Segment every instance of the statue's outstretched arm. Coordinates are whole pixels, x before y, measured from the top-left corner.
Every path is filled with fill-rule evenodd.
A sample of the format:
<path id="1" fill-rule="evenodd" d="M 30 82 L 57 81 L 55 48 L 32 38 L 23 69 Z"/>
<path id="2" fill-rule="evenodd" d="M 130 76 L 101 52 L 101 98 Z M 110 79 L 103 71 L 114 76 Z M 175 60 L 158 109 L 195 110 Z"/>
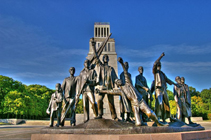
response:
<path id="1" fill-rule="evenodd" d="M 159 58 L 154 62 L 152 71 L 154 75 L 156 73 L 157 67 L 157 63 L 161 61 L 159 60 L 161 60 L 164 55 L 165 57 L 165 53 L 163 52 Z"/>
<path id="2" fill-rule="evenodd" d="M 130 76 L 129 78 L 128 73 L 126 69 L 124 63 L 123 65 L 123 60 L 120 56 L 118 59 L 118 60 L 122 66 L 124 73 L 125 78 L 125 82 L 132 84 L 130 80 Z"/>

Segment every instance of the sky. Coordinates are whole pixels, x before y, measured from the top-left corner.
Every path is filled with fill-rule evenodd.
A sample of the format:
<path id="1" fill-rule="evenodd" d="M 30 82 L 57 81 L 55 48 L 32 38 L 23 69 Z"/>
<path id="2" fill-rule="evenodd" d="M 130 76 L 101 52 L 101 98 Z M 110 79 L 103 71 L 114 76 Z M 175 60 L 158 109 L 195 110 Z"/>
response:
<path id="1" fill-rule="evenodd" d="M 111 38 L 115 39 L 116 50 L 118 56 L 129 62 L 129 71 L 132 75 L 133 83 L 138 73 L 138 66 L 144 66 L 144 74 L 150 87 L 153 79 L 152 68 L 154 61 L 165 51 L 165 56 L 161 59 L 162 66 L 162 70 L 168 78 L 174 81 L 176 76 L 181 76 L 185 77 L 187 85 L 194 87 L 198 91 L 211 88 L 211 13 L 211 0 L 204 0 L 200 1 L 196 0 L 179 0 L 175 1 L 163 0 L 132 0 L 128 1 L 116 0 L 64 0 L 60 1 L 56 0 L 47 0 L 43 1 L 31 0 L 0 0 L 0 75 L 8 76 L 25 84 L 40 84 L 48 87 L 54 89 L 56 83 L 62 83 L 63 79 L 69 76 L 69 68 L 73 66 L 77 69 L 75 75 L 79 75 L 89 50 L 89 39 L 94 36 L 94 22 L 109 22 L 112 34 Z M 119 64 L 118 70 L 119 74 L 123 71 Z M 169 91 L 173 89 L 173 86 L 168 86 Z"/>

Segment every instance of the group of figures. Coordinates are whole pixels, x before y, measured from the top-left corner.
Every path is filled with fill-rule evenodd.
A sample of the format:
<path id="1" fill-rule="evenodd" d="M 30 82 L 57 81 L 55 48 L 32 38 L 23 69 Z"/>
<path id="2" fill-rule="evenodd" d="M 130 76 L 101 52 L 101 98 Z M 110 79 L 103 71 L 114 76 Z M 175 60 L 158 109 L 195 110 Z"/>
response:
<path id="1" fill-rule="evenodd" d="M 94 54 L 92 60 L 84 60 L 84 67 L 79 76 L 74 76 L 75 72 L 74 66 L 69 69 L 70 75 L 69 77 L 65 78 L 62 84 L 58 83 L 56 85 L 56 91 L 52 94 L 49 106 L 46 112 L 50 115 L 50 126 L 53 126 L 54 119 L 57 115 L 57 122 L 56 127 L 64 126 L 65 118 L 67 114 L 70 114 L 70 125 L 75 127 L 76 121 L 76 116 L 75 112 L 79 99 L 80 95 L 82 94 L 84 114 L 84 123 L 89 120 L 89 102 L 92 109 L 96 120 L 97 119 L 102 119 L 103 115 L 103 100 L 106 94 L 107 95 L 111 116 L 113 120 L 120 121 L 117 116 L 114 104 L 114 95 L 120 95 L 120 112 L 122 121 L 133 122 L 130 118 L 131 113 L 134 112 L 135 121 L 135 125 L 147 125 L 143 122 L 149 118 L 155 122 L 159 126 L 169 125 L 166 121 L 167 117 L 173 120 L 170 115 L 170 110 L 169 101 L 167 93 L 167 88 L 166 84 L 174 84 L 174 96 L 177 103 L 178 111 L 177 116 L 178 120 L 185 121 L 184 118 L 188 116 L 190 123 L 191 110 L 190 93 L 189 95 L 188 87 L 184 82 L 184 78 L 176 77 L 176 83 L 167 78 L 167 77 L 161 70 L 161 64 L 160 60 L 164 55 L 164 53 L 156 60 L 153 66 L 154 81 L 153 82 L 151 88 L 148 87 L 146 79 L 143 75 L 143 67 L 141 66 L 138 68 L 139 74 L 136 78 L 135 86 L 132 85 L 131 75 L 128 71 L 129 66 L 128 61 L 124 63 L 122 58 L 119 57 L 118 60 L 121 65 L 123 69 L 119 80 L 113 67 L 108 65 L 109 59 L 108 55 L 104 54 L 102 61 L 99 59 L 100 55 L 95 49 L 95 43 L 93 40 L 92 45 Z M 153 92 L 155 92 L 155 112 L 149 107 L 152 106 L 148 104 L 148 97 L 151 101 L 153 100 L 152 95 Z M 99 95 L 96 103 L 95 97 L 95 93 Z M 161 123 L 160 119 L 164 120 Z"/>

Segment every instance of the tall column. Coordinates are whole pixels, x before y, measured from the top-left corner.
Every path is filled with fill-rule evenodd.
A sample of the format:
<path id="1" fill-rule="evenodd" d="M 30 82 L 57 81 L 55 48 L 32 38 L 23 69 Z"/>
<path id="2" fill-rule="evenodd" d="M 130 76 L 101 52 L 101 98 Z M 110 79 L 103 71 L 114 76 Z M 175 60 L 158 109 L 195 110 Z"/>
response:
<path id="1" fill-rule="evenodd" d="M 102 37 L 104 37 L 104 27 L 102 27 L 103 33 L 102 32 Z"/>
<path id="2" fill-rule="evenodd" d="M 105 28 L 106 36 L 107 37 L 108 36 L 107 32 L 107 28 Z"/>
<path id="3" fill-rule="evenodd" d="M 98 27 L 98 37 L 100 37 L 100 27 Z"/>

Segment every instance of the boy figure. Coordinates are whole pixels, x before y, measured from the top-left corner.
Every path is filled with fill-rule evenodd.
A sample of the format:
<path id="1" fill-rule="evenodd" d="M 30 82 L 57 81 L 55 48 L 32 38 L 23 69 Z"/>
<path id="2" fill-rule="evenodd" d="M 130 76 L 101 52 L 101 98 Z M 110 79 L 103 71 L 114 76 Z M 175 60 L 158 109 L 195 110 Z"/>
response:
<path id="1" fill-rule="evenodd" d="M 142 97 L 132 84 L 128 75 L 128 73 L 123 63 L 123 61 L 121 57 L 119 57 L 118 60 L 121 64 L 123 68 L 125 77 L 125 83 L 126 84 L 122 85 L 122 81 L 120 79 L 116 79 L 115 81 L 116 85 L 121 89 L 115 90 L 98 90 L 99 93 L 104 93 L 116 95 L 121 95 L 123 98 L 124 96 L 127 98 L 131 101 L 133 108 L 135 119 L 135 125 L 137 125 L 139 126 L 143 124 L 142 120 L 140 118 L 140 110 L 143 112 L 150 118 L 159 126 L 161 126 L 165 125 L 158 121 L 158 119 L 154 112 L 150 109 Z"/>
<path id="2" fill-rule="evenodd" d="M 56 126 L 59 127 L 61 119 L 61 115 L 62 103 L 63 96 L 62 93 L 61 84 L 59 83 L 57 83 L 55 87 L 56 89 L 55 93 L 52 94 L 50 102 L 48 107 L 46 111 L 47 114 L 50 114 L 50 127 L 53 127 L 54 119 L 54 118 L 56 115 L 57 113 L 57 122 Z"/>
<path id="3" fill-rule="evenodd" d="M 174 92 L 174 98 L 177 104 L 177 119 L 181 121 L 185 122 L 185 118 L 187 115 L 187 110 L 185 100 L 185 90 L 184 86 L 181 85 L 181 79 L 178 75 L 175 79 L 175 80 L 180 87 L 179 88 L 176 86 L 175 85 L 173 90 Z"/>
<path id="4" fill-rule="evenodd" d="M 181 77 L 181 83 L 185 89 L 185 99 L 187 111 L 187 116 L 189 123 L 190 124 L 194 124 L 191 120 L 192 113 L 191 110 L 191 96 L 189 90 L 189 88 L 187 84 L 185 84 L 185 78 L 183 77 Z"/>

